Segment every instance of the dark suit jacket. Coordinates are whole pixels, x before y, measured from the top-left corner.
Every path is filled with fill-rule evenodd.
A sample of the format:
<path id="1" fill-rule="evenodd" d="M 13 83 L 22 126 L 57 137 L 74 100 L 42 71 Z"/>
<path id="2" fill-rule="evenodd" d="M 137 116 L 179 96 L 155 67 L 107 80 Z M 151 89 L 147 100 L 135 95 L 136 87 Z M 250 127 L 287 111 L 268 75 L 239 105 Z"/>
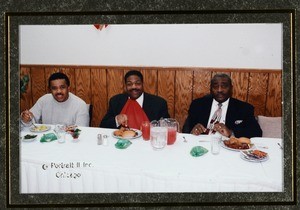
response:
<path id="1" fill-rule="evenodd" d="M 167 103 L 163 98 L 150 94 L 144 92 L 144 98 L 143 105 L 142 107 L 147 116 L 150 121 L 154 120 L 158 120 L 161 118 L 168 118 L 170 117 L 168 112 Z M 109 104 L 109 108 L 106 114 L 102 120 L 100 124 L 100 127 L 109 128 L 116 128 L 116 125 L 115 118 L 121 111 L 125 104 L 128 99 L 128 95 L 126 94 L 120 94 L 113 96 L 110 100 Z"/>
<path id="2" fill-rule="evenodd" d="M 262 137 L 262 131 L 254 115 L 254 107 L 248 103 L 239 100 L 234 98 L 230 98 L 226 115 L 226 121 L 225 125 L 231 130 L 233 131 L 236 137 L 249 137 L 247 138 L 256 137 Z M 193 100 L 190 106 L 188 116 L 185 123 L 183 128 L 183 132 L 190 133 L 193 127 L 198 123 L 199 123 L 206 127 L 208 122 L 212 104 L 213 100 L 212 94 L 198 99 Z"/>

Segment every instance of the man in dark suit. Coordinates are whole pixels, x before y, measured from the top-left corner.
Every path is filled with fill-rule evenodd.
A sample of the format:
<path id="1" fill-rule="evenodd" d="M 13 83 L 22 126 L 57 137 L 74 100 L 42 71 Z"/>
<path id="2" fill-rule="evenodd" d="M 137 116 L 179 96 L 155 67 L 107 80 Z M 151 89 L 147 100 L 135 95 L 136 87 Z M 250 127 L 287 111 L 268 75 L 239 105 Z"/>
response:
<path id="1" fill-rule="evenodd" d="M 209 95 L 193 100 L 190 106 L 188 116 L 183 128 L 183 132 L 197 135 L 204 134 L 210 134 L 216 132 L 220 133 L 222 136 L 229 137 L 233 136 L 238 137 L 262 137 L 262 131 L 254 115 L 254 107 L 250 104 L 231 97 L 232 95 L 232 85 L 231 78 L 226 74 L 217 74 L 211 79 L 210 90 L 210 95 Z M 219 107 L 222 109 L 220 118 L 218 119 L 214 118 Z"/>
<path id="2" fill-rule="evenodd" d="M 108 111 L 100 123 L 100 127 L 111 128 L 116 128 L 122 125 L 131 127 L 139 129 L 142 121 L 147 121 L 158 120 L 161 118 L 168 118 L 170 117 L 168 112 L 167 103 L 163 98 L 144 92 L 143 85 L 143 76 L 140 72 L 135 70 L 131 70 L 125 74 L 125 79 L 124 77 L 126 93 L 120 94 L 114 96 L 110 99 Z"/>

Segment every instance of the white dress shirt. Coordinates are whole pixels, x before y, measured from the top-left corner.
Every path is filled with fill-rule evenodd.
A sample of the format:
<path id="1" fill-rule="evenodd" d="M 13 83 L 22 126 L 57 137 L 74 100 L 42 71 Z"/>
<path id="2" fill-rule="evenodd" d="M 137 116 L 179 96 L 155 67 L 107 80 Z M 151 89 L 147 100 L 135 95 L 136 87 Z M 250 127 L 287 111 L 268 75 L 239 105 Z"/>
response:
<path id="1" fill-rule="evenodd" d="M 141 107 L 142 107 L 144 99 L 144 93 L 142 93 L 140 97 L 136 99 L 136 100 Z"/>

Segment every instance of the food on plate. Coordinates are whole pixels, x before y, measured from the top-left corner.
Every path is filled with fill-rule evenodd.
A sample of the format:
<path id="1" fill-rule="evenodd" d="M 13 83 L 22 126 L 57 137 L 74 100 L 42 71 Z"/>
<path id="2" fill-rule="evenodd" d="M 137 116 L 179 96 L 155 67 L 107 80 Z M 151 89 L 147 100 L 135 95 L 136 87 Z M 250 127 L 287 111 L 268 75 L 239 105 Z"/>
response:
<path id="1" fill-rule="evenodd" d="M 49 128 L 45 125 L 39 125 L 41 126 L 36 126 L 31 128 L 31 131 L 39 132 L 40 131 L 44 131 L 48 129 Z"/>
<path id="2" fill-rule="evenodd" d="M 249 138 L 243 137 L 238 138 L 234 137 L 232 137 L 228 140 L 224 140 L 224 145 L 225 145 L 230 148 L 235 149 L 249 149 L 251 146 L 251 142 Z"/>
<path id="3" fill-rule="evenodd" d="M 133 137 L 137 135 L 135 131 L 131 130 L 126 130 L 124 131 L 123 132 L 122 137 L 126 138 L 131 137 Z"/>
<path id="4" fill-rule="evenodd" d="M 248 138 L 244 137 L 240 137 L 239 139 L 238 137 L 238 141 L 241 143 L 250 144 L 251 142 L 252 141 Z"/>
<path id="5" fill-rule="evenodd" d="M 244 160 L 252 162 L 260 162 L 265 161 L 269 159 L 268 155 L 269 154 L 260 150 L 254 149 L 252 150 L 247 150 L 241 151 L 241 158 Z"/>
<path id="6" fill-rule="evenodd" d="M 32 135 L 28 134 L 24 136 L 24 139 L 32 139 L 38 136 L 36 135 Z"/>
<path id="7" fill-rule="evenodd" d="M 137 132 L 127 127 L 125 127 L 121 126 L 120 129 L 119 129 L 115 131 L 114 130 L 114 135 L 120 137 L 125 138 L 129 138 L 137 136 L 138 134 Z"/>
<path id="8" fill-rule="evenodd" d="M 122 136 L 123 132 L 122 130 L 116 130 L 115 132 L 114 130 L 114 135 L 117 136 Z"/>
<path id="9" fill-rule="evenodd" d="M 267 155 L 267 153 L 260 150 L 253 150 L 247 155 L 249 156 L 260 159 L 265 158 Z"/>

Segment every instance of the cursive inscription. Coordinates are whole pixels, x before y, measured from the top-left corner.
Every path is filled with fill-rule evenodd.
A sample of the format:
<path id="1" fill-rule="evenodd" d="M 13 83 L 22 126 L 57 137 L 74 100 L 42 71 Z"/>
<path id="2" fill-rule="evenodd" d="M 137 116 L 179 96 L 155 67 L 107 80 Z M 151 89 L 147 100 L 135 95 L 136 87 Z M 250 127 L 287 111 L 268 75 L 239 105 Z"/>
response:
<path id="1" fill-rule="evenodd" d="M 92 163 L 86 162 L 53 162 L 49 163 L 46 163 L 41 166 L 43 170 L 57 170 L 56 174 L 55 172 L 55 177 L 60 179 L 63 178 L 67 178 L 76 179 L 81 177 L 83 175 L 79 172 L 75 172 L 71 169 L 85 168 L 89 168 L 92 167 Z"/>

